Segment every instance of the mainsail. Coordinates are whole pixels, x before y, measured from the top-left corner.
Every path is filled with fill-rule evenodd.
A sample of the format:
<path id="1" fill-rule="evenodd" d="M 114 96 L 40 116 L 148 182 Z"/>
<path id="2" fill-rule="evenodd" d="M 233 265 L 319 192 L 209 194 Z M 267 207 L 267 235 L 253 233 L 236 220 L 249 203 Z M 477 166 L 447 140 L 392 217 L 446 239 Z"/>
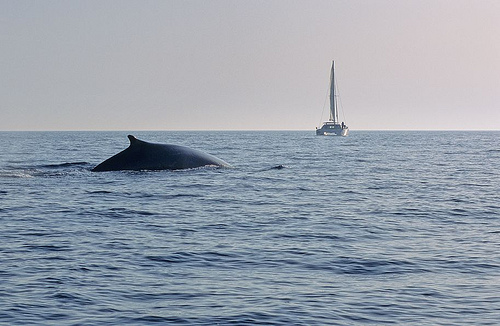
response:
<path id="1" fill-rule="evenodd" d="M 332 61 L 331 73 L 330 80 L 330 121 L 333 121 L 335 124 L 338 123 L 339 118 L 338 120 L 337 100 L 335 82 L 335 61 Z"/>

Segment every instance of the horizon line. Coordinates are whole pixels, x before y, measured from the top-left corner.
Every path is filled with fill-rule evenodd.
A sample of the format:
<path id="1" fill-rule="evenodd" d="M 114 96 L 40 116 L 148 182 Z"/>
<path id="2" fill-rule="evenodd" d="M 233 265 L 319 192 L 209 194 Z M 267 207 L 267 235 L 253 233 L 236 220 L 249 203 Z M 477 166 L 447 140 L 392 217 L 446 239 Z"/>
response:
<path id="1" fill-rule="evenodd" d="M 150 131 L 187 132 L 237 132 L 241 131 L 246 132 L 261 132 L 270 131 L 274 132 L 281 131 L 310 131 L 314 133 L 315 129 L 107 129 L 65 129 L 38 129 L 34 130 L 15 129 L 11 130 L 0 130 L 0 132 L 127 132 L 131 131 L 138 132 Z M 351 131 L 373 131 L 377 132 L 390 131 L 412 131 L 425 132 L 429 131 L 433 132 L 440 131 L 444 132 L 448 131 L 455 132 L 461 131 L 465 132 L 469 132 L 490 131 L 488 132 L 500 131 L 500 129 L 353 129 L 348 130 Z"/>

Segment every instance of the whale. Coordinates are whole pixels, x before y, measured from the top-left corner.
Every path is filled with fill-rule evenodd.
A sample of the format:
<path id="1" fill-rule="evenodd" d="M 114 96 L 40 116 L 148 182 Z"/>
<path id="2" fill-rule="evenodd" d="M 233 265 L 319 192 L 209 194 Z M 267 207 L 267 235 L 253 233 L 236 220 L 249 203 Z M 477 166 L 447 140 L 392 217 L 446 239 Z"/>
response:
<path id="1" fill-rule="evenodd" d="M 137 171 L 146 170 L 174 170 L 198 168 L 206 166 L 223 167 L 231 167 L 228 163 L 210 154 L 194 149 L 179 145 L 152 143 L 137 139 L 132 135 L 127 135 L 130 142 L 129 147 L 115 155 L 107 159 L 93 168 L 91 171 L 96 172 L 112 171 L 131 170 Z"/>

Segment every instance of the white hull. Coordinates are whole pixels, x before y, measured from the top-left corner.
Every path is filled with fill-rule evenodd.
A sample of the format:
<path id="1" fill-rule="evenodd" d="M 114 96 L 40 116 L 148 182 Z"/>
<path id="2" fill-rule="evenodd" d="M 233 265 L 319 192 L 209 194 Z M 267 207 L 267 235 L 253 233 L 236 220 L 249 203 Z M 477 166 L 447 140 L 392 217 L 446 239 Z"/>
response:
<path id="1" fill-rule="evenodd" d="M 339 132 L 324 132 L 317 135 L 330 136 L 341 136 L 345 137 L 348 136 L 348 129 L 346 129 Z"/>
<path id="2" fill-rule="evenodd" d="M 316 131 L 316 135 L 329 136 L 347 136 L 349 132 L 349 130 L 347 126 L 341 127 L 343 126 L 339 124 L 335 124 L 325 123 L 321 128 L 317 128 Z"/>

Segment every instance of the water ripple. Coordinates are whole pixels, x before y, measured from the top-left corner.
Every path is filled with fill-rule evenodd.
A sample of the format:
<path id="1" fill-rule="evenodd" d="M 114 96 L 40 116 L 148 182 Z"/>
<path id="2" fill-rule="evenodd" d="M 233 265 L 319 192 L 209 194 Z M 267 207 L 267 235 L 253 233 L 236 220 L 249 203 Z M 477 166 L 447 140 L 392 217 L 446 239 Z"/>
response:
<path id="1" fill-rule="evenodd" d="M 500 219 L 500 175 L 498 167 L 498 133 L 410 132 L 354 132 L 347 138 L 323 138 L 307 132 L 157 132 L 145 132 L 143 138 L 213 148 L 216 155 L 234 163 L 235 169 L 199 169 L 187 171 L 92 173 L 89 167 L 117 149 L 124 136 L 119 132 L 57 133 L 1 133 L 8 145 L 0 159 L 0 219 L 1 223 L 0 325 L 143 325 L 156 324 L 191 325 L 356 325 L 360 324 L 395 325 L 496 325 L 500 319 L 500 298 L 496 286 L 500 281 Z M 72 144 L 69 151 L 61 141 Z"/>

